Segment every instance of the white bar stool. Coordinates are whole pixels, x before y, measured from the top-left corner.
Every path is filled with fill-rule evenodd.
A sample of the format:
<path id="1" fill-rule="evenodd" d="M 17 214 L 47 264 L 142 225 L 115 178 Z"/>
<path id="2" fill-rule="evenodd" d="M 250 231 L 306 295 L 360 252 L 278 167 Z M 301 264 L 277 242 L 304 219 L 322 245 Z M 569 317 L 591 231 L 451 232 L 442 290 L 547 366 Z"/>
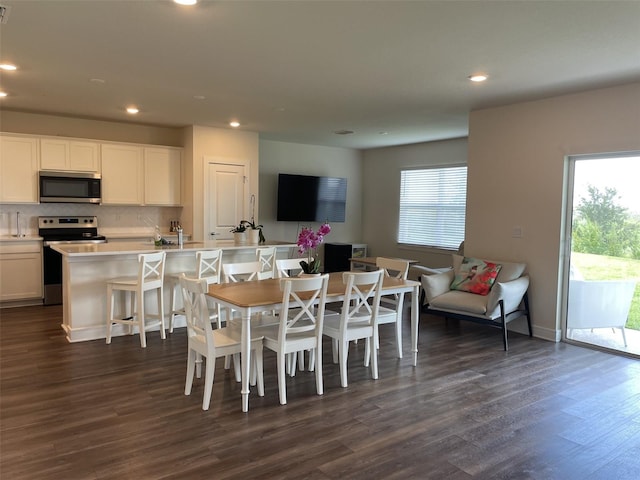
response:
<path id="1" fill-rule="evenodd" d="M 129 333 L 133 335 L 133 327 L 138 324 L 141 347 L 146 348 L 146 331 L 160 324 L 161 339 L 166 339 L 165 332 L 163 296 L 163 280 L 166 255 L 164 251 L 158 253 L 138 255 L 139 268 L 137 277 L 123 277 L 112 279 L 107 282 L 107 322 L 106 343 L 110 345 L 113 323 L 129 325 Z M 145 313 L 144 293 L 156 289 L 158 314 Z M 124 318 L 114 318 L 115 308 L 115 297 L 118 291 L 124 292 L 126 303 L 124 314 Z M 146 323 L 147 318 L 156 318 L 156 322 Z"/>
<path id="2" fill-rule="evenodd" d="M 205 279 L 208 285 L 220 283 L 221 277 L 222 249 L 214 249 L 212 250 L 196 251 L 196 271 L 192 273 L 185 273 L 185 276 L 192 278 Z M 174 325 L 174 320 L 177 315 L 185 315 L 185 311 L 184 306 L 178 307 L 176 300 L 182 296 L 180 283 L 179 279 L 181 274 L 173 274 L 166 276 L 171 290 L 169 328 L 169 333 L 173 333 Z M 217 304 L 210 307 L 210 320 L 216 320 L 218 328 L 222 328 L 220 311 L 220 307 Z"/>

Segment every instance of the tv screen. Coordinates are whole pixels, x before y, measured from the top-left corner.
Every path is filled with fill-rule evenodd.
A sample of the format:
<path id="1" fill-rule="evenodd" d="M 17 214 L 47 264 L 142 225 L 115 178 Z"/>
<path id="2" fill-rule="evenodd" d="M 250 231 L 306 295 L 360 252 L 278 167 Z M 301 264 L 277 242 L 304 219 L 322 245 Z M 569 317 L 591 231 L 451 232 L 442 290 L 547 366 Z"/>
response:
<path id="1" fill-rule="evenodd" d="M 277 221 L 340 222 L 345 222 L 347 178 L 309 176 L 305 175 L 279 174 L 278 183 Z"/>

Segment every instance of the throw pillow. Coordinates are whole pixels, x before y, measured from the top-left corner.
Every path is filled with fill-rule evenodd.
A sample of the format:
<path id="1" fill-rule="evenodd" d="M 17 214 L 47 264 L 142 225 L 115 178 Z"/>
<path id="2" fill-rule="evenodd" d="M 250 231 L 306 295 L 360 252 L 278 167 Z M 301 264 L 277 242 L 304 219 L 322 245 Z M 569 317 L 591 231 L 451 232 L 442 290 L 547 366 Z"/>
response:
<path id="1" fill-rule="evenodd" d="M 501 265 L 474 258 L 464 257 L 459 269 L 456 273 L 450 287 L 451 290 L 457 290 L 487 296 L 501 268 Z"/>

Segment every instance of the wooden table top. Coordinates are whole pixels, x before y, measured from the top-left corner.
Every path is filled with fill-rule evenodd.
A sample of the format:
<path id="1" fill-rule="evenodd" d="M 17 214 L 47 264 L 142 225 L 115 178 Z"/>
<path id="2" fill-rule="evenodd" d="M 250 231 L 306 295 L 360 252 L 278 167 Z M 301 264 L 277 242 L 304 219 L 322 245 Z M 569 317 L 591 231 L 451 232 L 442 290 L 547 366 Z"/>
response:
<path id="1" fill-rule="evenodd" d="M 353 263 L 361 263 L 367 265 L 376 266 L 378 257 L 353 257 L 348 260 Z M 420 262 L 416 260 L 393 257 L 382 257 L 387 258 L 395 260 L 399 260 L 408 262 L 410 266 L 411 265 L 419 263 Z"/>
<path id="2" fill-rule="evenodd" d="M 249 281 L 234 283 L 213 284 L 209 286 L 208 295 L 242 308 L 274 305 L 282 302 L 282 292 L 280 288 L 280 279 L 266 279 L 268 280 Z M 344 295 L 345 289 L 341 272 L 330 273 L 327 294 L 327 301 L 334 301 Z M 384 277 L 382 290 L 394 290 L 401 288 L 409 290 L 421 284 L 415 281 L 398 279 L 390 277 Z"/>

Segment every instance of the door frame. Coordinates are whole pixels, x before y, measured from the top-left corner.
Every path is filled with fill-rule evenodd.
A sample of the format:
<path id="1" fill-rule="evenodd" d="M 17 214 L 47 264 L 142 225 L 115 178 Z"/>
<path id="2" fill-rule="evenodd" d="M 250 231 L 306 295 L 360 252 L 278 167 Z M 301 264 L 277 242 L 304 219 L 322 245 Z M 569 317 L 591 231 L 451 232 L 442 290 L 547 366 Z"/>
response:
<path id="1" fill-rule="evenodd" d="M 621 151 L 612 153 L 608 152 L 586 154 L 566 155 L 564 165 L 564 173 L 563 204 L 561 238 L 559 283 L 560 287 L 560 328 L 561 340 L 567 343 L 619 354 L 627 355 L 627 352 L 608 348 L 567 338 L 567 330 L 569 295 L 569 287 L 571 260 L 571 253 L 573 222 L 575 183 L 576 164 L 580 161 L 587 160 L 598 160 L 633 157 L 638 156 L 640 152 L 634 150 L 630 151 Z"/>

